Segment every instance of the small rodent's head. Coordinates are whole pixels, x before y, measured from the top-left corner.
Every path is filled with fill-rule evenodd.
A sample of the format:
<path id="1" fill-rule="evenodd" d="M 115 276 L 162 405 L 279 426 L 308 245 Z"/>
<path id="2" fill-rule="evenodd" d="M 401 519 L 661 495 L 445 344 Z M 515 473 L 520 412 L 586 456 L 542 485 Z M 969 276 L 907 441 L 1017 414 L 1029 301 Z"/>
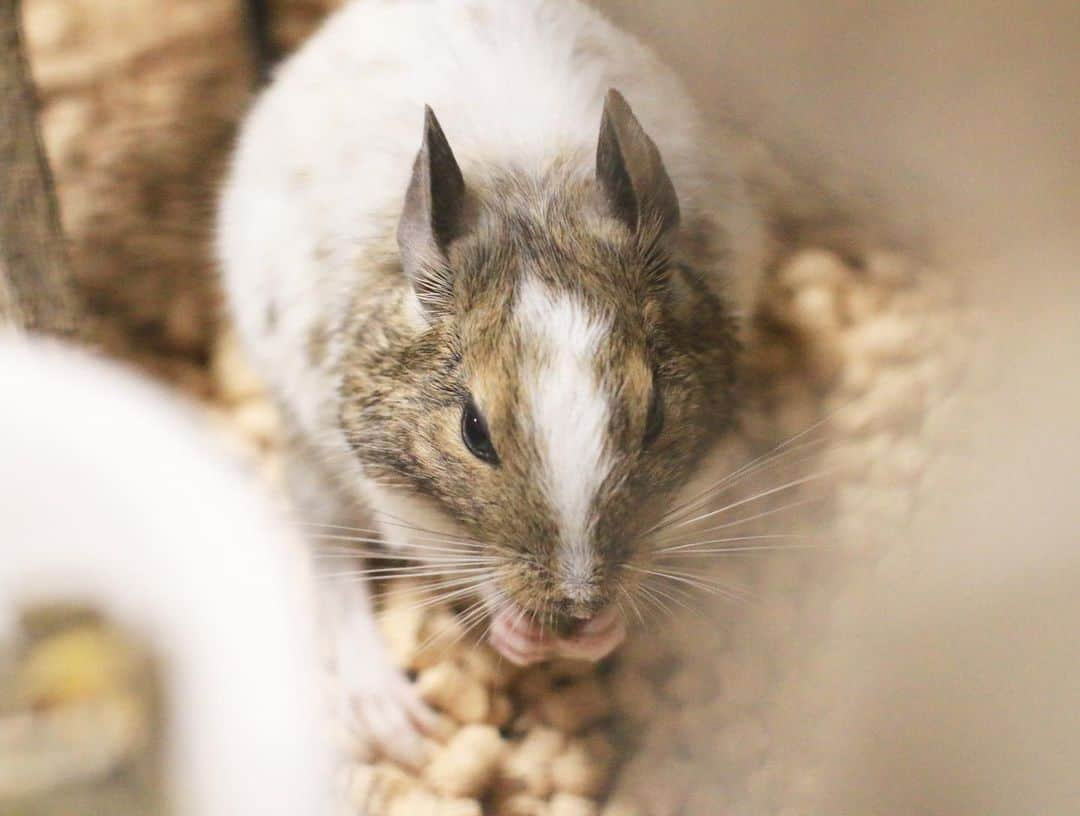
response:
<path id="1" fill-rule="evenodd" d="M 380 345 L 360 336 L 344 377 L 343 429 L 370 473 L 422 495 L 480 544 L 497 597 L 556 626 L 590 617 L 619 599 L 620 588 L 635 583 L 631 566 L 643 555 L 644 537 L 731 419 L 736 332 L 724 304 L 678 253 L 679 204 L 658 152 L 620 96 L 611 92 L 602 118 L 595 173 L 583 177 L 557 165 L 541 178 L 508 171 L 468 191 L 445 137 L 430 111 L 399 229 L 401 263 L 412 285 L 386 308 L 415 317 L 379 327 Z"/>

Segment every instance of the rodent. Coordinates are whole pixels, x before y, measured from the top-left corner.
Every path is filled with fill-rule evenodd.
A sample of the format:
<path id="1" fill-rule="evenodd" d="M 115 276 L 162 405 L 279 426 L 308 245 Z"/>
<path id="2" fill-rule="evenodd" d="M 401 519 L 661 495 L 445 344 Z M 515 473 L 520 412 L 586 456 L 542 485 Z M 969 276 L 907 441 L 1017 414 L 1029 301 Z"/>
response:
<path id="1" fill-rule="evenodd" d="M 272 389 L 290 425 L 290 485 L 303 521 L 358 529 L 370 508 L 386 548 L 426 563 L 458 597 L 475 590 L 491 615 L 489 639 L 503 655 L 522 665 L 562 654 L 597 660 L 617 646 L 627 626 L 619 596 L 635 589 L 633 565 L 649 561 L 645 533 L 694 476 L 735 417 L 738 324 L 728 291 L 743 292 L 758 266 L 759 226 L 740 183 L 679 80 L 639 42 L 575 0 L 372 1 L 345 5 L 282 67 L 243 123 L 220 203 L 217 244 L 229 309 L 246 349 Z M 388 753 L 415 762 L 428 714 L 390 661 L 376 631 L 364 580 L 327 579 L 327 596 L 340 613 L 335 650 L 338 671 L 350 689 L 347 712 Z"/>

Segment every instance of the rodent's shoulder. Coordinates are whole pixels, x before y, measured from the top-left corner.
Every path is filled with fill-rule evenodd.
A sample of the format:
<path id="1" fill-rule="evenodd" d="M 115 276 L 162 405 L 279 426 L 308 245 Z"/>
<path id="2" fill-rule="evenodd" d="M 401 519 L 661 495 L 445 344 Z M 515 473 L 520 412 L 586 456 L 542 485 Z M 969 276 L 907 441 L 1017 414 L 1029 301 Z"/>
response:
<path id="1" fill-rule="evenodd" d="M 466 175 L 481 166 L 539 167 L 568 152 L 591 156 L 604 95 L 616 86 L 633 105 L 644 126 L 652 133 L 681 187 L 696 188 L 703 173 L 699 114 L 678 78 L 644 46 L 583 4 L 561 0 L 510 3 L 481 0 L 469 3 L 358 3 L 345 6 L 276 72 L 275 80 L 250 115 L 240 149 L 293 167 L 304 165 L 317 177 L 319 166 L 328 167 L 326 183 L 347 177 L 365 180 L 364 188 L 402 192 L 418 142 L 423 105 L 430 105 L 439 117 Z"/>

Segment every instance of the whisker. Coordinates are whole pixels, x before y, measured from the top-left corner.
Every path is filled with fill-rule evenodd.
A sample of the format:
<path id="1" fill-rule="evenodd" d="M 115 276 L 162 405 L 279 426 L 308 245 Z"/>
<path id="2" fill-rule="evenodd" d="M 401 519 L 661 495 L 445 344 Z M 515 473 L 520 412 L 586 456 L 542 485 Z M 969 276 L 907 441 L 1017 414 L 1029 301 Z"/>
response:
<path id="1" fill-rule="evenodd" d="M 789 445 L 820 426 L 826 419 L 823 419 L 801 432 L 783 441 L 771 449 L 742 465 L 693 497 L 665 513 L 661 520 L 701 502 L 724 486 L 733 486 L 734 482 L 751 473 L 760 471 L 794 453 L 827 441 L 828 437 L 808 441 L 787 449 Z"/>
<path id="2" fill-rule="evenodd" d="M 700 493 L 694 498 L 666 512 L 645 534 L 673 527 L 689 513 L 705 504 L 711 499 L 736 487 L 749 477 L 762 474 L 774 466 L 781 465 L 794 469 L 801 465 L 816 460 L 816 455 L 794 460 L 784 458 L 804 451 L 808 447 L 822 444 L 828 440 L 823 438 L 816 440 L 812 440 L 776 454 L 772 458 L 750 466 L 743 466 Z"/>
<path id="3" fill-rule="evenodd" d="M 829 545 L 815 545 L 809 544 L 803 545 L 794 544 L 790 545 L 762 545 L 739 547 L 731 547 L 711 549 L 691 550 L 674 553 L 662 554 L 660 559 L 682 557 L 689 557 L 712 554 L 722 554 L 743 555 L 755 552 L 813 550 L 825 549 Z"/>
<path id="4" fill-rule="evenodd" d="M 701 546 L 759 540 L 795 539 L 804 539 L 812 536 L 809 534 L 766 534 L 728 537 L 696 541 L 663 548 L 653 551 L 657 553 L 668 553 L 691 549 Z"/>
<path id="5" fill-rule="evenodd" d="M 489 567 L 483 566 L 452 569 L 414 566 L 416 567 L 390 567 L 322 574 L 320 578 L 329 579 L 349 577 L 401 577 L 406 578 L 441 577 L 480 573 L 489 571 Z"/>
<path id="6" fill-rule="evenodd" d="M 408 521 L 399 517 L 381 510 L 374 510 L 375 515 L 390 519 L 395 523 L 390 526 L 398 526 L 412 530 L 431 534 L 439 538 L 449 539 L 456 542 L 467 542 L 481 546 L 483 543 L 470 539 L 461 539 L 442 532 L 433 530 L 409 523 Z"/>
<path id="7" fill-rule="evenodd" d="M 465 556 L 477 556 L 477 551 L 471 548 L 465 549 L 427 545 L 410 541 L 407 546 L 408 549 L 424 552 L 442 553 Z M 317 533 L 310 537 L 316 540 L 354 542 L 364 544 L 386 544 L 385 539 L 379 539 L 328 533 Z"/>
<path id="8" fill-rule="evenodd" d="M 487 619 L 489 611 L 485 599 L 480 599 L 476 605 L 477 610 L 475 614 L 471 616 L 471 621 L 468 612 L 462 616 L 462 622 L 467 624 L 463 632 L 450 645 L 452 646 L 459 641 L 472 633 Z"/>
<path id="9" fill-rule="evenodd" d="M 783 440 L 768 450 L 741 466 L 724 478 L 692 499 L 669 511 L 661 518 L 660 525 L 674 513 L 681 511 L 689 504 L 697 502 L 730 481 L 752 471 L 760 470 L 760 466 L 773 462 L 797 450 L 828 442 L 829 437 L 825 436 L 793 446 L 795 442 L 827 424 L 835 416 L 846 408 L 854 398 L 839 403 L 809 426 Z M 650 528 L 644 534 L 654 531 Z"/>
<path id="10" fill-rule="evenodd" d="M 670 529 L 676 529 L 694 524 L 748 503 L 760 500 L 776 493 L 803 485 L 829 476 L 836 472 L 835 470 L 825 470 L 789 481 L 779 486 L 765 490 L 690 519 L 670 525 Z"/>
<path id="11" fill-rule="evenodd" d="M 440 564 L 452 565 L 459 564 L 495 563 L 504 560 L 493 556 L 487 556 L 465 555 L 454 557 L 438 555 L 433 556 L 429 555 L 402 553 L 383 550 L 367 550 L 356 548 L 342 548 L 333 550 L 321 550 L 313 554 L 313 558 L 317 560 L 336 560 L 349 558 L 383 560 L 410 562 L 419 562 L 431 565 Z"/>
<path id="12" fill-rule="evenodd" d="M 648 602 L 652 608 L 656 610 L 661 616 L 668 614 L 651 593 L 649 587 L 643 582 L 638 584 L 637 589 L 643 601 L 644 602 Z"/>
<path id="13" fill-rule="evenodd" d="M 676 612 L 667 602 L 669 601 L 689 611 L 693 611 L 684 601 L 657 586 L 643 582 L 639 586 L 640 591 L 647 597 L 651 598 L 655 606 L 660 610 L 661 614 L 670 619 L 676 617 Z"/>
<path id="14" fill-rule="evenodd" d="M 320 522 L 300 521 L 299 524 L 306 527 L 313 527 L 331 529 L 359 533 L 364 533 L 376 535 L 382 531 L 372 528 L 368 528 L 354 527 L 346 525 Z"/>
<path id="15" fill-rule="evenodd" d="M 617 588 L 624 595 L 642 626 L 646 625 L 645 620 L 639 607 L 632 595 L 622 583 L 617 583 Z"/>
<path id="16" fill-rule="evenodd" d="M 688 573 L 652 570 L 634 565 L 624 564 L 624 567 L 659 578 L 685 584 L 726 598 L 730 600 L 745 603 L 758 600 L 757 596 L 747 590 L 724 585 Z"/>
<path id="17" fill-rule="evenodd" d="M 464 579 L 457 579 L 418 588 L 425 591 L 430 589 L 449 590 L 432 596 L 420 598 L 417 602 L 401 607 L 402 611 L 415 611 L 449 603 L 474 593 L 488 580 L 483 576 Z M 416 586 L 407 588 L 392 588 L 377 595 L 380 600 L 416 591 Z"/>
<path id="18" fill-rule="evenodd" d="M 347 535 L 336 533 L 316 533 L 309 536 L 316 541 L 322 540 L 352 542 L 367 544 L 385 545 L 386 541 L 382 538 Z"/>
<path id="19" fill-rule="evenodd" d="M 745 604 L 760 603 L 762 599 L 759 595 L 744 587 L 720 582 L 715 579 L 710 579 L 686 573 L 669 573 L 669 579 L 687 583 L 692 586 L 696 583 L 703 590 L 737 603 Z"/>
<path id="20" fill-rule="evenodd" d="M 443 645 L 442 652 L 444 654 L 460 641 L 475 625 L 478 621 L 483 619 L 485 601 L 481 598 L 466 608 L 457 618 L 457 622 L 465 628 L 449 643 Z M 418 654 L 426 649 L 445 631 L 439 628 L 429 636 L 417 650 Z"/>
<path id="21" fill-rule="evenodd" d="M 495 565 L 501 562 L 497 559 L 479 559 L 462 561 L 424 558 L 403 558 L 391 556 L 384 558 L 376 556 L 370 559 L 377 563 L 369 567 L 357 566 L 358 570 L 365 572 L 373 572 L 377 569 L 382 569 L 406 572 L 425 569 L 438 569 L 444 572 L 452 571 L 456 568 L 470 568 Z M 351 562 L 361 562 L 369 560 L 363 556 L 358 557 L 354 554 L 329 553 L 315 555 L 316 560 L 328 566 Z M 404 561 L 407 563 L 397 566 L 389 566 L 386 562 Z"/>
<path id="22" fill-rule="evenodd" d="M 484 631 L 480 636 L 479 641 L 482 642 L 489 638 L 494 624 L 495 619 L 510 603 L 501 590 L 496 587 L 494 590 L 491 613 Z M 503 659 L 502 653 L 496 652 L 496 656 L 500 666 Z"/>
<path id="23" fill-rule="evenodd" d="M 427 540 L 438 543 L 446 543 L 459 544 L 465 546 L 478 547 L 483 546 L 482 542 L 457 537 L 444 533 L 430 530 L 410 524 L 397 517 L 381 511 L 374 511 L 378 515 L 393 519 L 393 522 L 383 522 L 388 526 L 400 527 L 412 531 L 427 533 L 431 534 L 431 538 L 420 538 L 416 540 Z M 300 525 L 322 528 L 377 535 L 382 535 L 382 530 L 372 528 L 352 527 L 347 525 L 319 522 L 301 521 Z"/>
<path id="24" fill-rule="evenodd" d="M 722 524 L 700 530 L 688 531 L 684 534 L 670 538 L 662 538 L 655 540 L 654 544 L 678 543 L 693 535 L 708 534 L 762 519 L 798 507 L 824 501 L 826 497 L 820 496 L 812 496 L 801 499 Z"/>
<path id="25" fill-rule="evenodd" d="M 467 540 L 450 538 L 442 536 L 438 537 L 409 535 L 409 542 L 429 543 L 431 545 L 447 545 L 452 544 L 461 545 L 457 548 L 470 549 L 478 549 L 482 546 Z M 356 528 L 356 532 L 369 533 L 379 537 L 382 541 L 386 540 L 385 532 L 381 530 L 369 530 L 361 528 Z M 338 530 L 348 531 L 352 528 L 347 528 L 343 526 L 329 525 L 325 527 L 332 529 L 336 526 Z M 401 525 L 387 523 L 388 526 L 401 527 Z"/>
<path id="26" fill-rule="evenodd" d="M 395 586 L 393 581 L 385 590 L 376 594 L 382 599 L 403 595 L 413 595 L 417 596 L 415 601 L 404 606 L 394 607 L 403 611 L 412 611 L 446 603 L 475 592 L 489 580 L 494 571 L 488 570 L 481 574 L 453 577 L 440 581 L 423 582 L 419 585 L 409 584 Z M 437 592 L 432 595 L 432 590 L 448 590 Z"/>
<path id="27" fill-rule="evenodd" d="M 680 599 L 684 602 L 681 604 L 682 608 L 691 613 L 697 615 L 704 615 L 704 610 L 700 608 L 695 608 L 690 602 L 698 603 L 700 599 L 696 593 L 690 588 L 682 586 L 677 583 L 669 583 L 662 588 L 668 593 L 667 597 L 674 599 Z M 653 585 L 653 589 L 659 591 L 661 587 Z"/>

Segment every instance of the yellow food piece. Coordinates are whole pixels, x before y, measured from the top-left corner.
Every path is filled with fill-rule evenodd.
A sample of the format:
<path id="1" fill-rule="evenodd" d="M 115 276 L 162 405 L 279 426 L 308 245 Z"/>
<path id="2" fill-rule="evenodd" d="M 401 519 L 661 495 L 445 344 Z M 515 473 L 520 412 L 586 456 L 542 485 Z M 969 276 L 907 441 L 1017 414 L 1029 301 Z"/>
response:
<path id="1" fill-rule="evenodd" d="M 435 753 L 424 773 L 424 778 L 437 793 L 452 797 L 475 797 L 481 795 L 495 776 L 506 747 L 497 729 L 488 725 L 465 725 L 448 743 Z"/>
<path id="2" fill-rule="evenodd" d="M 390 763 L 380 763 L 375 765 L 360 765 L 355 767 L 347 788 L 348 801 L 363 813 L 389 813 L 394 802 L 420 789 L 420 781 Z"/>
<path id="3" fill-rule="evenodd" d="M 417 680 L 417 691 L 423 699 L 445 712 L 462 724 L 483 722 L 488 716 L 490 708 L 490 698 L 488 692 L 481 683 L 467 674 L 456 663 L 442 662 L 422 671 Z"/>
<path id="4" fill-rule="evenodd" d="M 553 728 L 539 726 L 530 730 L 519 744 L 507 755 L 501 770 L 501 776 L 509 786 L 538 797 L 547 797 L 553 789 L 552 773 L 552 762 L 564 747 L 566 740 L 565 735 Z"/>
<path id="5" fill-rule="evenodd" d="M 500 800 L 497 804 L 495 810 L 497 816 L 550 816 L 550 809 L 548 803 L 541 798 L 527 794 L 515 794 Z"/>
<path id="6" fill-rule="evenodd" d="M 564 751 L 554 758 L 551 765 L 551 776 L 555 787 L 558 791 L 579 796 L 596 796 L 605 788 L 608 782 L 616 751 L 603 734 L 596 734 L 586 738 L 578 738 L 570 741 Z"/>
<path id="7" fill-rule="evenodd" d="M 478 646 L 465 646 L 459 661 L 465 671 L 490 688 L 498 690 L 505 690 L 519 674 L 520 670 L 489 647 L 482 645 Z"/>
<path id="8" fill-rule="evenodd" d="M 421 635 L 425 621 L 424 609 L 420 607 L 420 595 L 408 592 L 396 586 L 389 595 L 391 602 L 378 614 L 378 623 L 397 665 L 403 669 L 416 668 L 414 661 L 418 649 L 421 644 Z"/>
<path id="9" fill-rule="evenodd" d="M 421 789 L 413 789 L 391 801 L 386 808 L 386 816 L 481 816 L 482 810 L 479 802 L 472 799 L 445 799 Z"/>
<path id="10" fill-rule="evenodd" d="M 510 698 L 505 694 L 494 691 L 490 701 L 490 709 L 487 717 L 486 722 L 497 727 L 502 727 L 509 723 L 513 716 L 514 712 L 514 705 Z"/>
<path id="11" fill-rule="evenodd" d="M 611 694 L 594 677 L 585 677 L 566 686 L 548 693 L 540 699 L 538 708 L 541 715 L 546 722 L 567 733 L 576 733 L 593 725 L 607 716 L 611 711 Z"/>
<path id="12" fill-rule="evenodd" d="M 99 626 L 85 625 L 68 629 L 46 638 L 35 645 L 22 663 L 16 681 L 17 694 L 26 705 L 37 708 L 61 705 L 115 693 L 131 681 L 135 667 L 134 654 L 128 644 L 117 634 Z"/>
<path id="13" fill-rule="evenodd" d="M 600 812 L 599 807 L 594 801 L 584 797 L 563 793 L 558 793 L 550 800 L 549 816 L 598 816 Z"/>

